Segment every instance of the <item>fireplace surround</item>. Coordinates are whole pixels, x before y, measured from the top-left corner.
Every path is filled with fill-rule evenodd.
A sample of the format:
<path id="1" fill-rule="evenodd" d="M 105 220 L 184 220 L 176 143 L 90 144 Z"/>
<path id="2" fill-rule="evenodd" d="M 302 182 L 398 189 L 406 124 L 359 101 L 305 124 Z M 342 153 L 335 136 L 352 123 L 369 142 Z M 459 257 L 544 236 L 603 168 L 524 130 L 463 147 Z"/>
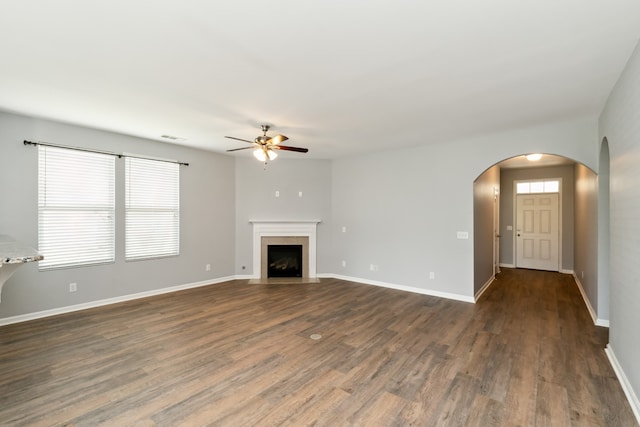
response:
<path id="1" fill-rule="evenodd" d="M 317 275 L 316 270 L 316 231 L 319 220 L 301 220 L 285 221 L 253 220 L 249 222 L 253 225 L 253 278 L 267 281 L 267 249 L 268 245 L 302 245 L 302 263 L 303 267 L 302 276 L 303 279 L 316 279 Z"/>

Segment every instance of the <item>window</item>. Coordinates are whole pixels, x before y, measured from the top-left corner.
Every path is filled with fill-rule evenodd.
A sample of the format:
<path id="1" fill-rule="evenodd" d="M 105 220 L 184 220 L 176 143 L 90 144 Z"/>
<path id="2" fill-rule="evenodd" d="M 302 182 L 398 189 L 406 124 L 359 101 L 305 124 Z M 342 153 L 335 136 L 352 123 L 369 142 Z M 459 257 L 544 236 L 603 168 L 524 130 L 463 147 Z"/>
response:
<path id="1" fill-rule="evenodd" d="M 153 258 L 179 255 L 179 164 L 160 161 L 129 157 L 125 158 L 125 173 L 126 197 L 125 208 L 126 213 L 125 238 L 125 258 L 129 261 Z"/>
<path id="2" fill-rule="evenodd" d="M 55 147 L 39 146 L 38 165 L 38 230 L 39 250 L 45 257 L 39 264 L 39 270 L 67 267 L 72 267 L 114 262 L 114 186 L 115 160 L 113 156 L 95 153 L 90 153 Z"/>
<path id="3" fill-rule="evenodd" d="M 517 182 L 516 186 L 516 190 L 517 194 L 540 193 L 555 193 L 559 192 L 559 180 L 548 180 L 544 181 L 523 181 Z"/>

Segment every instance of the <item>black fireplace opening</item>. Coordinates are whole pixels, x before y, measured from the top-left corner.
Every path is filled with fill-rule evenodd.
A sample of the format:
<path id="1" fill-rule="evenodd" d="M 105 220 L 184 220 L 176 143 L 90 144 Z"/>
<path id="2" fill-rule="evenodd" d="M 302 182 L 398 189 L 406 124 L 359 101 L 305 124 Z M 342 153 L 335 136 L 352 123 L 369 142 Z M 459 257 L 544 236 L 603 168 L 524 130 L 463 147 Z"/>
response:
<path id="1" fill-rule="evenodd" d="M 267 250 L 267 261 L 268 259 L 267 274 L 267 278 L 276 277 L 302 277 L 302 245 L 268 245 Z"/>

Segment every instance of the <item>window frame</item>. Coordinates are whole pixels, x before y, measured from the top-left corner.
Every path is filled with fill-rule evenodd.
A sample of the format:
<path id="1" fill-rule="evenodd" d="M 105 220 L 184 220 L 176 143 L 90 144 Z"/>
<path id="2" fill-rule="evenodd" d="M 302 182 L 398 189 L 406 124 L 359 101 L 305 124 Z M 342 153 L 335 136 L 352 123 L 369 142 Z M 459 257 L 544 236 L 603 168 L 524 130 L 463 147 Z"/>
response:
<path id="1" fill-rule="evenodd" d="M 115 263 L 115 159 L 112 155 L 76 150 L 67 148 L 39 145 L 38 153 L 38 246 L 44 257 L 38 267 L 40 271 L 91 266 Z"/>
<path id="2" fill-rule="evenodd" d="M 541 194 L 560 193 L 562 182 L 561 178 L 546 178 L 542 179 L 522 180 L 515 180 L 515 194 Z M 531 184 L 542 184 L 542 191 L 531 191 Z M 528 187 L 528 191 L 520 191 L 522 184 L 522 186 L 526 185 Z M 555 184 L 557 188 L 547 190 L 547 185 L 551 186 Z"/>
<path id="3" fill-rule="evenodd" d="M 125 159 L 125 261 L 130 262 L 180 256 L 180 165 L 176 163 L 128 155 Z M 159 235 L 163 230 L 170 233 L 167 239 Z M 171 175 L 168 180 L 167 174 Z M 149 227 L 152 222 L 153 226 Z"/>

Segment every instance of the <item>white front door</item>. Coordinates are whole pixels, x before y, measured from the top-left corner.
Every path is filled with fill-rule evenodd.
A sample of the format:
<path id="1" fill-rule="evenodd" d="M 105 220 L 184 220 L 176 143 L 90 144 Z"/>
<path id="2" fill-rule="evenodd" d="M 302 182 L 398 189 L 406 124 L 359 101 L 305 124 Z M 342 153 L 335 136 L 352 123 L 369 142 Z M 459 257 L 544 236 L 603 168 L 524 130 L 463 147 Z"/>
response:
<path id="1" fill-rule="evenodd" d="M 559 200 L 558 193 L 548 193 L 544 194 L 520 194 L 516 196 L 516 267 L 542 270 L 559 271 Z"/>

